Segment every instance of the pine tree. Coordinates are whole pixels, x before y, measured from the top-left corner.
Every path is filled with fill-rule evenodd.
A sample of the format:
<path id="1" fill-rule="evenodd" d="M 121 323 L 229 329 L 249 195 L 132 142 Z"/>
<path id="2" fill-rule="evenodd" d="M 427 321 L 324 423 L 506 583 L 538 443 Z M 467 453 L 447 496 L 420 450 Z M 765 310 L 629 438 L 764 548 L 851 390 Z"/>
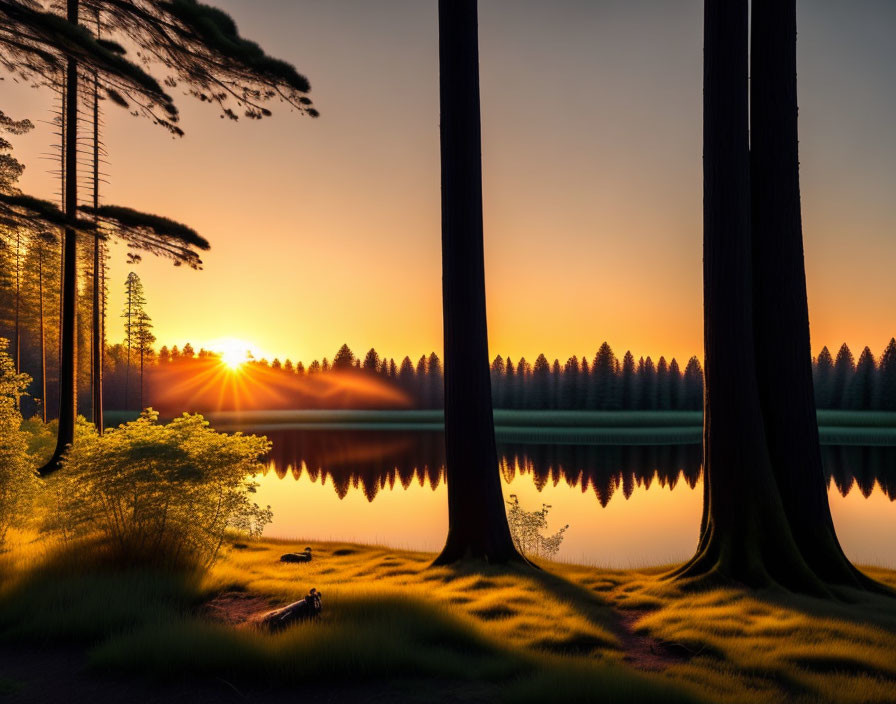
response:
<path id="1" fill-rule="evenodd" d="M 855 371 L 854 357 L 846 343 L 843 344 L 838 352 L 834 366 L 833 375 L 831 405 L 832 408 L 842 409 L 847 407 L 847 392 Z"/>
<path id="2" fill-rule="evenodd" d="M 347 344 L 343 344 L 334 357 L 332 364 L 332 371 L 344 371 L 351 370 L 354 366 L 355 360 L 355 356 Z"/>
<path id="3" fill-rule="evenodd" d="M 621 407 L 625 410 L 632 410 L 638 407 L 639 391 L 637 384 L 637 379 L 635 369 L 635 362 L 633 356 L 630 351 L 626 351 L 622 362 L 621 381 L 620 379 L 621 391 L 620 397 L 621 403 Z"/>
<path id="4" fill-rule="evenodd" d="M 639 375 L 640 397 L 640 410 L 655 410 L 657 407 L 657 378 L 656 369 L 651 357 L 647 356 Z"/>
<path id="5" fill-rule="evenodd" d="M 814 366 L 814 385 L 816 402 L 817 408 L 827 409 L 832 407 L 832 403 L 834 388 L 833 380 L 834 372 L 834 362 L 829 350 L 825 345 L 820 352 Z"/>
<path id="6" fill-rule="evenodd" d="M 533 367 L 531 382 L 530 407 L 541 410 L 550 408 L 550 365 L 544 354 L 540 354 L 537 358 Z"/>
<path id="7" fill-rule="evenodd" d="M 879 368 L 879 375 L 876 406 L 881 410 L 890 411 L 896 411 L 896 338 L 892 338 L 881 356 Z"/>
<path id="8" fill-rule="evenodd" d="M 444 380 L 442 364 L 440 359 L 436 353 L 432 352 L 427 361 L 427 389 L 428 407 L 434 409 L 441 409 L 444 405 Z"/>
<path id="9" fill-rule="evenodd" d="M 704 401 L 704 377 L 701 363 L 697 357 L 693 356 L 689 360 L 684 373 L 684 407 L 688 410 L 702 410 Z"/>
<path id="10" fill-rule="evenodd" d="M 379 372 L 380 368 L 380 359 L 377 351 L 372 347 L 365 356 L 362 366 L 363 370 L 371 374 L 375 374 Z"/>
<path id="11" fill-rule="evenodd" d="M 671 407 L 671 380 L 668 365 L 664 357 L 665 356 L 661 356 L 657 365 L 656 373 L 657 395 L 657 409 L 662 410 L 669 410 Z"/>
<path id="12" fill-rule="evenodd" d="M 146 302 L 142 283 L 139 277 L 135 272 L 130 272 L 125 283 L 125 305 L 121 316 L 125 321 L 125 345 L 127 353 L 126 362 L 124 400 L 124 409 L 129 411 L 129 387 L 131 367 L 133 356 L 133 351 L 138 347 L 138 322 L 145 306 Z M 172 352 L 172 358 L 175 357 L 176 346 Z"/>
<path id="13" fill-rule="evenodd" d="M 683 402 L 682 374 L 677 360 L 673 358 L 669 365 L 669 392 L 670 408 L 674 410 L 682 410 Z"/>
<path id="14" fill-rule="evenodd" d="M 855 372 L 846 393 L 847 407 L 854 410 L 872 410 L 876 392 L 877 368 L 873 355 L 870 348 L 866 346 L 860 355 Z"/>
<path id="15" fill-rule="evenodd" d="M 622 404 L 618 398 L 616 373 L 617 359 L 610 345 L 605 340 L 599 349 L 592 367 L 592 380 L 591 388 L 594 389 L 595 397 L 589 404 L 589 408 L 597 408 L 603 410 L 614 410 L 620 408 Z"/>
<path id="16" fill-rule="evenodd" d="M 150 318 L 142 307 L 138 312 L 136 322 L 134 326 L 134 334 L 137 352 L 139 360 L 139 407 L 142 411 L 144 407 L 144 380 L 145 366 L 148 359 L 151 358 L 153 351 L 153 345 L 156 339 L 152 331 L 153 326 Z M 188 359 L 192 359 L 192 355 Z M 186 347 L 189 347 L 189 342 Z M 192 354 L 192 347 L 190 351 Z"/>
<path id="17" fill-rule="evenodd" d="M 506 371 L 503 356 L 497 355 L 490 366 L 490 375 L 494 404 L 496 408 L 507 408 L 505 379 Z"/>
<path id="18" fill-rule="evenodd" d="M 576 409 L 577 391 L 579 384 L 579 359 L 574 355 L 567 360 L 564 366 L 562 385 L 562 392 L 561 396 L 563 409 Z"/>

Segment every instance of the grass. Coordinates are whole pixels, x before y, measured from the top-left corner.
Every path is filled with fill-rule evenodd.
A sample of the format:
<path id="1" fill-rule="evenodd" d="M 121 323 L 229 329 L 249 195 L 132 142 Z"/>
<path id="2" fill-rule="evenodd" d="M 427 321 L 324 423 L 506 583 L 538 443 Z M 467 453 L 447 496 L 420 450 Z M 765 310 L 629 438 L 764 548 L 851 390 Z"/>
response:
<path id="1" fill-rule="evenodd" d="M 433 555 L 372 546 L 313 542 L 314 560 L 306 565 L 279 563 L 280 553 L 304 549 L 305 543 L 262 541 L 228 549 L 208 574 L 173 574 L 117 568 L 95 558 L 91 545 L 56 553 L 29 542 L 0 557 L 0 643 L 62 643 L 85 650 L 95 678 L 109 672 L 149 681 L 225 678 L 240 687 L 313 681 L 337 690 L 352 681 L 387 687 L 394 694 L 418 681 L 460 683 L 488 701 L 542 702 L 614 701 L 704 701 L 726 703 L 892 701 L 896 675 L 896 600 L 851 593 L 833 603 L 775 593 L 726 588 L 695 593 L 681 591 L 660 579 L 661 569 L 623 571 L 550 563 L 541 572 L 518 568 L 428 568 Z M 323 618 L 271 637 L 246 623 L 246 615 L 296 600 L 314 586 L 323 593 Z M 871 575 L 896 587 L 896 572 L 870 568 Z M 218 618 L 208 617 L 208 603 L 219 605 Z"/>

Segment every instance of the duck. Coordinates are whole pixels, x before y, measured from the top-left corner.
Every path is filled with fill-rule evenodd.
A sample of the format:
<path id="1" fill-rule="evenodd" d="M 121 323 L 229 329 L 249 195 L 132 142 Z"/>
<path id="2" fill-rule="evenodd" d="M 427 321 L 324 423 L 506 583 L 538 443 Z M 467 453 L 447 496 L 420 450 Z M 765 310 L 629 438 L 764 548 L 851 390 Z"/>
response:
<path id="1" fill-rule="evenodd" d="M 281 556 L 279 561 L 287 563 L 306 563 L 312 561 L 312 551 L 310 547 L 306 547 L 302 553 L 288 553 Z"/>

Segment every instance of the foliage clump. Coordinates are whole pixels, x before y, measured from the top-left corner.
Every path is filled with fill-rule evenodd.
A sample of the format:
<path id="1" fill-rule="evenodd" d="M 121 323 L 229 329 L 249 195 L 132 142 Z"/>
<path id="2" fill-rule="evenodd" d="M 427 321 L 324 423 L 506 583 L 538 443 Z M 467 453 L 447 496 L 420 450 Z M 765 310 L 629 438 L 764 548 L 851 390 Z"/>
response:
<path id="1" fill-rule="evenodd" d="M 28 436 L 22 429 L 22 419 L 19 409 L 19 402 L 30 382 L 30 378 L 25 374 L 17 374 L 12 360 L 7 352 L 8 341 L 0 337 L 0 547 L 4 543 L 8 530 L 14 523 L 28 512 L 36 486 L 35 469 L 28 455 Z"/>
<path id="2" fill-rule="evenodd" d="M 91 424 L 80 421 L 77 441 L 64 456 L 62 469 L 50 480 L 56 503 L 50 525 L 67 539 L 98 534 L 107 540 L 112 549 L 128 562 L 141 561 L 165 564 L 209 566 L 215 559 L 227 532 L 232 529 L 256 537 L 272 519 L 271 507 L 261 508 L 251 499 L 258 485 L 253 479 L 261 468 L 259 461 L 271 448 L 265 437 L 223 434 L 213 430 L 201 415 L 186 414 L 165 425 L 158 422 L 158 413 L 149 408 L 136 420 L 98 435 Z"/>
<path id="3" fill-rule="evenodd" d="M 547 515 L 551 506 L 544 503 L 539 511 L 527 511 L 521 506 L 517 495 L 511 494 L 507 503 L 509 507 L 507 517 L 512 539 L 518 550 L 523 554 L 530 556 L 551 559 L 555 557 L 559 550 L 569 526 L 568 524 L 552 535 L 546 536 L 541 533 L 547 529 Z"/>

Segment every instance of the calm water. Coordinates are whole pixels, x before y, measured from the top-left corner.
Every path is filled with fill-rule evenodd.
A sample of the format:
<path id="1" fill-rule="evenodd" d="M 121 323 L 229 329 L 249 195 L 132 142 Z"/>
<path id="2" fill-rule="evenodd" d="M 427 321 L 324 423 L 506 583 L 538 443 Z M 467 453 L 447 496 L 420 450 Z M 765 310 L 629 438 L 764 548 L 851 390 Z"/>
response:
<path id="1" fill-rule="evenodd" d="M 571 525 L 557 559 L 614 567 L 623 567 L 670 563 L 688 558 L 695 548 L 702 506 L 701 451 L 700 446 L 608 446 L 529 444 L 499 444 L 505 496 L 516 494 L 524 508 L 535 510 L 548 503 L 550 529 Z M 275 518 L 264 534 L 273 537 L 384 543 L 394 547 L 436 551 L 442 547 L 447 529 L 443 436 L 437 432 L 306 430 L 264 430 L 275 446 L 258 494 L 259 504 L 272 506 Z M 896 447 L 823 447 L 833 517 L 845 551 L 855 562 L 896 567 Z"/>

